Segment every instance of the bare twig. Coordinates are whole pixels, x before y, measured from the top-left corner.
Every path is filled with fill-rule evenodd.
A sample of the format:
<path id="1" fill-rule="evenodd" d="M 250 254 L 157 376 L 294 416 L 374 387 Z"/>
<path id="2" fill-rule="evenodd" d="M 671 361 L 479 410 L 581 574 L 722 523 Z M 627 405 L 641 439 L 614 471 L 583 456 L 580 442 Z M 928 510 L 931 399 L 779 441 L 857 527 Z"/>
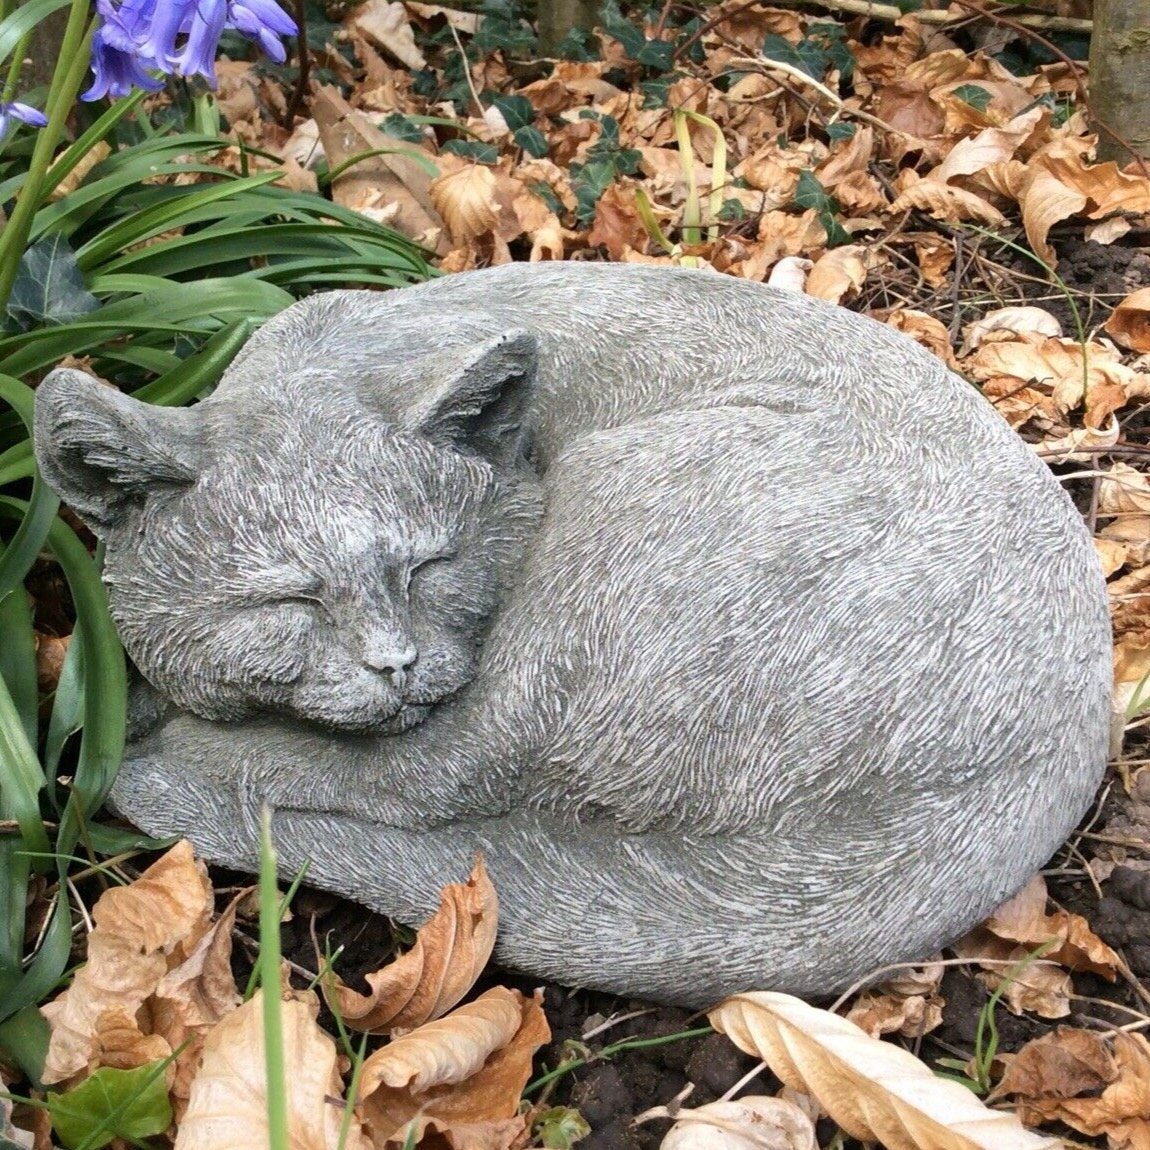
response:
<path id="1" fill-rule="evenodd" d="M 957 17 L 945 10 L 918 11 L 907 14 L 894 5 L 875 3 L 870 0 L 815 0 L 820 7 L 893 23 L 910 15 L 924 24 L 939 27 L 965 22 L 966 17 Z M 1041 28 L 1053 31 L 1070 31 L 1090 34 L 1093 25 L 1091 20 L 1038 14 L 1026 14 L 1013 17 L 1013 22 L 1028 28 Z M 811 3 L 811 0 L 772 0 L 782 6 L 794 6 Z M 981 10 L 979 14 L 991 18 L 994 14 Z"/>

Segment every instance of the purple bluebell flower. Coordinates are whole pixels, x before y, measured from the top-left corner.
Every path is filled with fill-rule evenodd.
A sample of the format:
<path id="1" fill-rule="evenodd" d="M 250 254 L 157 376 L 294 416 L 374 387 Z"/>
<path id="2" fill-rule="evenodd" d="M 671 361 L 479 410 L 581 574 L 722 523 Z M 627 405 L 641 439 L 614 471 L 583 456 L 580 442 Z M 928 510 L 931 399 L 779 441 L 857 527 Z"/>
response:
<path id="1" fill-rule="evenodd" d="M 287 58 L 281 37 L 296 34 L 296 23 L 272 0 L 118 0 L 96 0 L 101 23 L 94 37 L 92 60 L 95 82 L 82 98 L 86 100 L 127 95 L 136 86 L 153 92 L 163 85 L 151 72 L 188 76 L 202 75 L 213 88 L 216 83 L 214 61 L 221 33 L 229 27 L 258 42 L 263 51 L 278 63 Z"/>
<path id="2" fill-rule="evenodd" d="M 265 54 L 277 63 L 282 63 L 287 57 L 281 38 L 287 36 L 294 36 L 298 31 L 295 21 L 286 14 L 274 0 L 234 0 L 229 6 L 229 25 L 249 39 L 256 40 Z"/>
<path id="3" fill-rule="evenodd" d="M 137 87 L 147 91 L 158 91 L 164 84 L 149 73 L 164 68 L 155 50 L 153 28 L 156 0 L 126 0 L 116 5 L 110 0 L 95 0 L 100 23 L 93 37 L 91 61 L 94 77 L 93 85 L 81 95 L 83 100 L 92 101 L 109 94 L 114 98 L 124 96 Z"/>
<path id="4" fill-rule="evenodd" d="M 12 120 L 17 120 L 35 127 L 45 127 L 48 122 L 47 117 L 40 111 L 28 105 L 15 101 L 6 103 L 0 102 L 0 141 L 4 138 L 8 131 Z"/>
<path id="5" fill-rule="evenodd" d="M 229 7 L 227 0 L 198 0 L 188 6 L 187 17 L 181 29 L 187 35 L 181 52 L 171 59 L 173 70 L 181 76 L 202 75 L 213 88 L 216 83 L 214 62 L 219 40 L 224 28 L 228 25 Z"/>

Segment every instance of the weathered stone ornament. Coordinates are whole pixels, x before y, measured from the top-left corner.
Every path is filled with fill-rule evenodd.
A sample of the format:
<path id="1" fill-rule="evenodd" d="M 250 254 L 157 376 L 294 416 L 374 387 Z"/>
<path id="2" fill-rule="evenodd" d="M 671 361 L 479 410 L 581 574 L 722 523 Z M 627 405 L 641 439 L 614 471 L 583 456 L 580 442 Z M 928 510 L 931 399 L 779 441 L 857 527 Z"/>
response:
<path id="1" fill-rule="evenodd" d="M 282 865 L 406 921 L 422 920 L 482 848 L 501 898 L 500 959 L 541 977 L 696 1005 L 751 987 L 825 995 L 882 963 L 921 957 L 958 935 L 1026 881 L 1066 837 L 1094 794 L 1107 754 L 1110 642 L 1102 576 L 1083 525 L 1058 483 L 976 392 L 908 338 L 870 320 L 800 296 L 701 272 L 569 263 L 504 266 L 389 293 L 333 292 L 293 305 L 251 338 L 212 397 L 188 410 L 150 408 L 69 369 L 53 372 L 38 390 L 36 444 L 43 475 L 107 543 L 106 581 L 125 646 L 149 683 L 174 705 L 132 743 L 113 796 L 122 811 L 152 834 L 187 834 L 210 859 L 254 867 L 261 805 L 270 804 Z"/>

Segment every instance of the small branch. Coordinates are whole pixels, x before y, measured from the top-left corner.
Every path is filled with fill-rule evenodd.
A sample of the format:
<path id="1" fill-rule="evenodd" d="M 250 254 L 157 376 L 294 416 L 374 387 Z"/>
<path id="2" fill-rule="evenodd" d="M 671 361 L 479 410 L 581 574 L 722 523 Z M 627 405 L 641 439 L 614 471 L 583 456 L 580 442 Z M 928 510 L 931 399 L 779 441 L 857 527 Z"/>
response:
<path id="1" fill-rule="evenodd" d="M 864 111 L 847 107 L 843 99 L 829 88 L 798 67 L 779 61 L 761 57 L 735 57 L 728 62 L 730 66 L 751 65 L 766 73 L 776 72 L 787 76 L 807 87 L 812 88 L 837 108 L 839 112 L 869 124 L 885 132 L 906 137 L 907 133 Z"/>
<path id="2" fill-rule="evenodd" d="M 924 24 L 939 27 L 965 22 L 969 17 L 955 16 L 944 10 L 917 11 L 905 13 L 894 5 L 875 3 L 870 0 L 772 0 L 781 6 L 797 6 L 814 2 L 820 7 L 893 23 L 899 21 L 905 16 L 912 16 Z M 1092 20 L 1037 14 L 1022 14 L 1012 18 L 1014 23 L 1030 28 L 1041 28 L 1053 31 L 1069 31 L 1089 34 L 1092 29 Z M 994 14 L 979 9 L 978 15 L 994 19 Z"/>
<path id="3" fill-rule="evenodd" d="M 310 52 L 306 24 L 306 12 L 304 0 L 295 0 L 294 13 L 297 26 L 297 45 L 299 57 L 299 64 L 296 82 L 282 118 L 282 127 L 290 132 L 293 128 L 296 115 L 301 111 L 309 87 L 310 69 Z"/>

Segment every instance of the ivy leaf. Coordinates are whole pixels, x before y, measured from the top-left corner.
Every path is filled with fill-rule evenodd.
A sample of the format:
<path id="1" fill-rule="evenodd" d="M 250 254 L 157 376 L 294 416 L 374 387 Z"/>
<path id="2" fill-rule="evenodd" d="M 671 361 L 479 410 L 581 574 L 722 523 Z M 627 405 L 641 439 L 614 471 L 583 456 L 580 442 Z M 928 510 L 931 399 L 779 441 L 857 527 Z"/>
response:
<path id="1" fill-rule="evenodd" d="M 507 126 L 513 133 L 518 129 L 534 125 L 535 119 L 535 109 L 528 99 L 520 95 L 495 96 L 491 101 L 501 114 Z"/>
<path id="2" fill-rule="evenodd" d="M 799 175 L 798 183 L 794 198 L 796 204 L 805 209 L 814 209 L 819 212 L 838 211 L 838 204 L 826 191 L 813 173 L 808 170 L 802 170 Z"/>
<path id="3" fill-rule="evenodd" d="M 856 125 L 840 121 L 828 125 L 826 130 L 828 138 L 832 141 L 844 139 L 851 139 L 856 133 Z"/>
<path id="4" fill-rule="evenodd" d="M 517 145 L 533 157 L 540 158 L 546 156 L 549 150 L 548 143 L 542 133 L 535 126 L 526 126 L 515 131 L 513 137 Z"/>
<path id="5" fill-rule="evenodd" d="M 132 1142 L 160 1134 L 171 1124 L 172 1116 L 164 1072 L 168 1059 L 128 1070 L 101 1067 L 77 1087 L 64 1093 L 48 1093 L 47 1103 L 56 1136 L 68 1150 L 98 1150 L 118 1137 Z"/>
<path id="6" fill-rule="evenodd" d="M 40 239 L 28 248 L 21 260 L 7 308 L 8 314 L 23 331 L 39 325 L 61 325 L 71 322 L 101 306 L 96 297 L 87 291 L 82 274 L 66 238 L 58 233 Z"/>
<path id="7" fill-rule="evenodd" d="M 986 112 L 993 95 L 986 89 L 976 84 L 963 84 L 953 90 L 953 95 L 969 106 L 980 112 Z"/>
<path id="8" fill-rule="evenodd" d="M 453 139 L 446 142 L 441 150 L 486 164 L 495 164 L 498 160 L 498 149 L 495 145 L 476 140 Z"/>
<path id="9" fill-rule="evenodd" d="M 836 200 L 828 194 L 813 173 L 803 170 L 800 174 L 794 199 L 798 206 L 816 211 L 818 219 L 826 232 L 828 247 L 833 247 L 850 242 L 850 234 L 841 226 L 836 217 L 840 209 Z"/>
<path id="10" fill-rule="evenodd" d="M 576 218 L 587 225 L 593 220 L 597 203 L 603 192 L 621 175 L 631 175 L 637 171 L 642 156 L 638 151 L 619 146 L 619 123 L 612 116 L 597 113 L 590 109 L 584 109 L 579 118 L 597 119 L 601 126 L 601 138 L 586 152 L 586 163 L 570 165 L 573 189 L 577 199 Z"/>
<path id="11" fill-rule="evenodd" d="M 422 144 L 425 140 L 424 132 L 421 125 L 412 121 L 408 116 L 398 112 L 393 112 L 386 117 L 380 125 L 380 130 L 391 137 L 407 142 Z"/>
<path id="12" fill-rule="evenodd" d="M 772 33 L 765 38 L 761 53 L 769 59 L 784 63 L 801 70 L 816 80 L 821 81 L 826 72 L 828 63 L 826 54 L 823 49 L 809 39 L 805 39 L 796 44 L 792 44 L 780 35 Z"/>

